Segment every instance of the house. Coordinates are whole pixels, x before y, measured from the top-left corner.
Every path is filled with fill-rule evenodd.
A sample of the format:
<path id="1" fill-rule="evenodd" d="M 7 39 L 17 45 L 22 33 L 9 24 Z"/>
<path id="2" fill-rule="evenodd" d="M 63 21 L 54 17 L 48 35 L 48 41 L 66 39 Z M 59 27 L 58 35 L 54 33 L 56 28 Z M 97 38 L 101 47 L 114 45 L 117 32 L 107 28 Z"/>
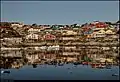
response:
<path id="1" fill-rule="evenodd" d="M 103 29 L 108 28 L 109 25 L 103 22 L 97 22 L 99 21 L 95 22 L 92 24 L 96 27 L 92 30 L 99 30 Z"/>
<path id="2" fill-rule="evenodd" d="M 59 39 L 66 40 L 79 40 L 79 38 L 71 37 L 63 37 Z"/>
<path id="3" fill-rule="evenodd" d="M 59 25 L 59 28 L 62 29 L 65 27 L 63 25 Z"/>
<path id="4" fill-rule="evenodd" d="M 46 40 L 55 40 L 56 38 L 56 36 L 49 33 L 46 34 L 42 37 Z"/>
<path id="5" fill-rule="evenodd" d="M 109 50 L 111 48 L 107 47 L 102 47 L 103 50 Z"/>
<path id="6" fill-rule="evenodd" d="M 97 21 L 97 23 L 96 21 L 94 25 L 98 28 L 101 28 L 106 27 L 109 25 L 104 22 Z"/>
<path id="7" fill-rule="evenodd" d="M 48 61 L 51 60 L 56 59 L 56 54 L 52 53 L 54 54 L 50 53 L 46 53 L 45 55 L 44 53 L 44 59 L 45 57 Z"/>
<path id="8" fill-rule="evenodd" d="M 67 57 L 67 61 L 69 62 L 70 61 L 77 61 L 77 58 Z"/>
<path id="9" fill-rule="evenodd" d="M 50 29 L 51 28 L 50 25 L 43 25 L 41 26 L 45 29 Z"/>
<path id="10" fill-rule="evenodd" d="M 104 33 L 107 34 L 114 34 L 116 33 L 111 30 L 108 30 Z"/>
<path id="11" fill-rule="evenodd" d="M 81 26 L 78 24 L 74 24 L 69 27 L 72 27 L 74 29 L 75 28 L 79 28 Z"/>
<path id="12" fill-rule="evenodd" d="M 109 29 L 114 30 L 116 26 L 112 25 L 109 25 Z"/>
<path id="13" fill-rule="evenodd" d="M 113 59 L 107 58 L 108 59 L 104 58 L 98 58 L 95 60 L 99 60 L 99 62 L 107 62 L 105 61 L 110 62 L 112 63 L 113 61 Z"/>
<path id="14" fill-rule="evenodd" d="M 63 32 L 62 35 L 77 35 L 77 32 L 75 32 L 71 30 L 66 30 L 68 31 Z"/>
<path id="15" fill-rule="evenodd" d="M 38 49 L 45 50 L 48 48 L 46 46 L 42 46 Z"/>
<path id="16" fill-rule="evenodd" d="M 72 46 L 74 47 L 65 47 L 65 50 L 70 50 L 71 49 L 76 50 L 76 46 Z"/>
<path id="17" fill-rule="evenodd" d="M 46 29 L 43 31 L 48 32 L 52 32 L 54 30 L 50 29 Z"/>
<path id="18" fill-rule="evenodd" d="M 23 64 L 20 60 L 20 59 L 16 61 L 15 61 L 11 64 L 11 68 L 15 68 L 18 69 L 22 67 L 23 65 Z"/>
<path id="19" fill-rule="evenodd" d="M 11 27 L 23 27 L 25 25 L 22 23 L 12 22 L 11 25 Z"/>
<path id="20" fill-rule="evenodd" d="M 22 58 L 22 51 L 18 51 L 14 50 L 16 51 L 11 51 L 5 50 L 4 52 L 4 49 L 1 53 L 1 56 L 6 57 L 18 57 Z"/>
<path id="21" fill-rule="evenodd" d="M 82 25 L 82 29 L 85 31 L 87 31 L 95 27 L 88 24 L 87 24 L 83 26 Z"/>
<path id="22" fill-rule="evenodd" d="M 59 50 L 59 45 L 55 46 L 49 46 L 47 50 Z"/>
<path id="23" fill-rule="evenodd" d="M 22 41 L 22 37 L 11 37 L 9 38 L 3 38 L 3 40 L 12 44 L 18 44 L 22 43 L 23 39 Z"/>
<path id="24" fill-rule="evenodd" d="M 37 62 L 35 61 L 39 59 L 39 55 L 37 54 L 31 54 L 33 55 L 27 55 L 26 58 L 28 59 L 28 63 L 29 61 L 32 65 L 34 62 Z"/>
<path id="25" fill-rule="evenodd" d="M 102 29 L 96 32 L 93 32 L 92 36 L 95 38 L 98 37 L 105 37 L 106 35 L 105 34 L 106 32 Z"/>
<path id="26" fill-rule="evenodd" d="M 93 31 L 94 27 L 90 25 L 84 25 L 82 28 L 82 30 L 84 34 L 84 35 L 88 35 L 93 33 Z"/>
<path id="27" fill-rule="evenodd" d="M 27 31 L 30 33 L 42 32 L 41 31 L 41 29 L 39 28 L 31 28 Z"/>
<path id="28" fill-rule="evenodd" d="M 63 52 L 63 55 L 79 55 L 79 53 L 77 52 Z"/>
<path id="29" fill-rule="evenodd" d="M 89 35 L 93 33 L 93 30 L 87 30 L 89 31 L 85 31 L 84 34 L 85 35 Z"/>
<path id="30" fill-rule="evenodd" d="M 37 34 L 32 33 L 26 36 L 24 37 L 27 39 L 39 39 L 39 35 Z"/>
<path id="31" fill-rule="evenodd" d="M 92 33 L 94 34 L 92 34 L 94 38 L 99 37 L 104 37 L 108 35 L 114 35 L 116 33 L 111 30 L 108 30 L 106 31 L 102 29 L 101 30 L 94 32 Z"/>
<path id="32" fill-rule="evenodd" d="M 118 34 L 114 34 L 107 37 L 114 39 L 112 38 L 116 39 L 119 39 L 119 35 Z"/>

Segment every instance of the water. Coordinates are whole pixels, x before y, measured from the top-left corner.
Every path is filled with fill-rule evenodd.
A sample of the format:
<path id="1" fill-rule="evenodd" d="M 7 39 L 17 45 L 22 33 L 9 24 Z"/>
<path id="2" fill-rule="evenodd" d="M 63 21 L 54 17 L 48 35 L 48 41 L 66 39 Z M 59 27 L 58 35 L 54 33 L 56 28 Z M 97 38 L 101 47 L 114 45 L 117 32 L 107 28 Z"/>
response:
<path id="1" fill-rule="evenodd" d="M 112 74 L 119 74 L 119 67 L 117 66 L 112 67 L 112 69 L 99 69 L 91 68 L 91 66 L 84 65 L 77 65 L 77 67 L 76 67 L 72 64 L 65 64 L 62 66 L 57 66 L 57 67 L 53 65 L 37 65 L 37 68 L 33 68 L 32 64 L 36 64 L 35 63 L 39 64 L 43 64 L 43 62 L 47 62 L 49 59 L 53 61 L 53 59 L 60 60 L 61 58 L 62 62 L 64 60 L 63 57 L 57 57 L 57 54 L 45 53 L 38 52 L 36 53 L 30 52 L 30 55 L 29 52 L 17 51 L 5 51 L 3 52 L 7 54 L 1 54 L 0 66 L 1 70 L 9 70 L 12 72 L 9 74 L 1 74 L 1 78 L 4 79 L 21 80 L 119 80 L 119 77 L 117 76 L 112 76 Z M 14 69 L 16 65 L 21 66 L 23 66 L 22 67 L 18 69 Z M 72 58 L 72 57 L 66 57 L 67 59 L 67 61 Z M 73 60 L 76 59 L 78 59 L 73 57 Z M 42 60 L 45 58 L 47 60 Z M 9 66 L 9 69 L 6 69 L 4 68 L 8 68 Z M 32 65 L 27 65 L 30 64 Z M 39 60 L 40 58 L 40 62 Z M 17 58 L 18 57 L 20 58 Z"/>
<path id="2" fill-rule="evenodd" d="M 63 66 L 59 66 L 55 67 L 54 65 L 38 65 L 37 68 L 33 68 L 32 65 L 26 65 L 19 69 L 0 69 L 3 70 L 9 70 L 12 72 L 9 74 L 1 74 L 1 78 L 7 79 L 20 80 L 119 80 L 119 76 L 112 76 L 112 74 L 119 74 L 119 67 L 117 66 L 112 67 L 112 69 L 98 69 L 92 68 L 89 66 L 77 65 L 76 67 L 71 64 L 66 64 Z"/>

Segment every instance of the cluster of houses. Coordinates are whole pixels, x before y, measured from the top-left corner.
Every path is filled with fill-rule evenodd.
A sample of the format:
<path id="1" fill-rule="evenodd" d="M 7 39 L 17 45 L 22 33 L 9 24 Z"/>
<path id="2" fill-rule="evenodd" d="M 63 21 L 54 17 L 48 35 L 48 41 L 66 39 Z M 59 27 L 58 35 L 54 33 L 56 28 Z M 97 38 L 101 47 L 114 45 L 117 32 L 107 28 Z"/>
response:
<path id="1" fill-rule="evenodd" d="M 86 35 L 88 39 L 89 38 L 99 38 L 109 36 L 110 38 L 110 36 L 114 38 L 118 38 L 117 32 L 119 31 L 119 24 L 116 23 L 115 25 L 109 25 L 103 22 L 98 22 L 98 21 L 93 23 L 87 24 L 85 24 L 85 25 L 81 27 L 81 25 L 77 25 L 73 27 L 71 26 L 70 28 L 69 24 L 67 28 L 66 25 L 64 26 L 63 27 L 58 25 L 54 26 L 54 28 L 49 26 L 47 27 L 41 27 L 37 28 L 39 27 L 35 28 L 36 27 L 30 28 L 28 30 L 28 35 L 26 35 L 26 39 L 33 39 L 48 40 L 53 40 L 57 39 L 57 36 L 59 33 L 64 36 L 64 35 L 68 36 L 66 35 L 72 35 L 76 36 L 77 35 L 81 36 L 82 35 Z M 71 37 L 60 37 L 64 40 L 69 40 L 78 39 L 79 37 L 77 38 L 73 37 L 75 38 Z"/>
<path id="2" fill-rule="evenodd" d="M 33 26 L 29 25 L 25 25 L 22 23 L 11 23 L 11 27 L 6 27 L 9 28 L 11 28 L 11 30 L 16 30 L 16 31 L 17 32 L 20 34 L 22 33 L 20 33 L 19 33 L 20 31 L 17 31 L 17 30 L 21 29 L 22 32 L 23 29 L 25 32 L 25 33 L 22 38 L 24 37 L 24 39 L 28 40 L 32 39 L 33 40 L 54 40 L 58 37 L 56 36 L 60 34 L 63 35 L 86 35 L 88 39 L 89 38 L 92 38 L 105 37 L 109 35 L 111 35 L 113 37 L 119 37 L 116 35 L 119 30 L 119 23 L 116 23 L 112 25 L 113 24 L 109 25 L 111 24 L 107 24 L 104 22 L 95 21 L 95 22 L 88 24 L 81 25 L 77 24 L 69 25 L 51 25 L 53 26 L 47 25 L 31 25 Z M 78 39 L 79 37 L 78 38 L 68 37 L 61 37 L 62 39 L 67 40 Z M 5 27 L 3 27 L 1 26 L 2 29 L 7 28 Z M 11 33 L 5 32 L 9 34 Z M 3 37 L 5 38 L 4 35 Z"/>
<path id="3" fill-rule="evenodd" d="M 48 52 L 53 50 L 55 51 L 57 50 L 59 54 L 62 53 L 62 55 L 80 55 L 87 54 L 87 56 L 91 57 L 96 59 L 96 54 L 99 59 L 100 57 L 102 58 L 107 56 L 102 54 L 107 54 L 107 55 L 111 54 L 116 56 L 118 55 L 118 51 L 116 50 L 119 50 L 118 46 L 120 30 L 119 29 L 120 22 L 112 23 L 108 22 L 104 22 L 96 21 L 95 22 L 83 24 L 83 25 L 76 24 L 70 25 L 39 25 L 35 24 L 31 25 L 26 25 L 22 23 L 11 23 L 11 26 L 0 26 L 1 30 L 1 38 L 0 38 L 2 45 L 1 43 L 1 47 L 5 47 L 3 48 L 10 47 L 18 47 L 18 45 L 24 45 L 30 48 L 34 46 L 34 49 L 37 51 L 47 50 Z M 117 45 L 113 45 L 113 43 L 115 44 Z M 29 57 L 28 59 L 30 59 Z M 98 54 L 100 55 L 97 55 Z"/>

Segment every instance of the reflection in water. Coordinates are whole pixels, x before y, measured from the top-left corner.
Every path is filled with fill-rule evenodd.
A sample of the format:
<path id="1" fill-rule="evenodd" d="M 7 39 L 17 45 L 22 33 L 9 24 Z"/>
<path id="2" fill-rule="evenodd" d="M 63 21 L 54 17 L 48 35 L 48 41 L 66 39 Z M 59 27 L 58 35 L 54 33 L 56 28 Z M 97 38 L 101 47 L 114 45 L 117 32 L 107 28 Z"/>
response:
<path id="1" fill-rule="evenodd" d="M 95 80 L 104 79 L 118 79 L 119 75 L 117 75 L 118 70 L 116 67 L 118 66 L 111 66 L 112 63 L 108 62 L 101 62 L 97 60 L 98 61 L 91 60 L 87 60 L 87 56 L 83 61 L 81 58 L 81 56 L 68 56 L 60 55 L 57 53 L 36 52 L 18 51 L 4 51 L 0 52 L 5 55 L 1 55 L 0 60 L 0 69 L 1 67 L 3 71 L 10 71 L 10 74 L 0 74 L 2 75 L 1 78 L 5 78 L 6 79 L 10 78 L 21 80 L 25 79 L 26 80 L 46 80 L 46 79 L 48 80 L 52 79 L 51 80 L 57 79 L 57 80 L 61 79 L 64 80 L 69 79 L 67 80 L 79 79 L 77 80 L 86 79 L 90 80 L 97 79 Z M 95 70 L 92 68 L 96 68 L 101 69 L 103 70 Z M 21 69 L 19 70 L 12 70 L 13 68 L 17 69 Z M 34 68 L 32 69 L 31 70 L 31 65 Z M 19 56 L 18 54 L 14 54 L 15 53 L 19 53 Z M 87 75 L 88 77 L 85 76 Z M 11 54 L 12 52 L 13 54 Z M 30 70 L 29 68 L 30 66 Z M 38 68 L 40 69 L 37 69 Z M 33 70 L 34 69 L 36 70 Z M 55 77 L 57 78 L 54 78 Z"/>
<path id="2" fill-rule="evenodd" d="M 47 64 L 48 65 L 63 66 L 65 64 L 73 63 L 71 64 L 76 65 L 81 65 L 79 64 L 88 65 L 88 64 L 92 65 L 93 69 L 95 67 L 101 68 L 105 66 L 103 65 L 106 64 L 106 62 L 102 62 L 89 60 L 81 60 L 81 56 L 62 56 L 64 55 L 60 56 L 60 55 L 56 53 L 37 52 L 33 51 L 35 52 L 27 52 L 23 50 L 19 51 L 3 51 L 1 52 L 0 63 L 0 68 L 8 69 L 10 68 L 14 68 L 18 69 L 24 66 L 25 65 L 31 65 L 34 67 L 32 68 L 37 68 L 37 65 Z M 109 69 L 111 64 L 112 64 L 111 62 L 109 63 L 108 61 L 106 67 Z M 92 60 L 92 57 L 91 58 Z"/>
<path id="3" fill-rule="evenodd" d="M 37 64 L 32 64 L 33 68 L 37 68 Z"/>

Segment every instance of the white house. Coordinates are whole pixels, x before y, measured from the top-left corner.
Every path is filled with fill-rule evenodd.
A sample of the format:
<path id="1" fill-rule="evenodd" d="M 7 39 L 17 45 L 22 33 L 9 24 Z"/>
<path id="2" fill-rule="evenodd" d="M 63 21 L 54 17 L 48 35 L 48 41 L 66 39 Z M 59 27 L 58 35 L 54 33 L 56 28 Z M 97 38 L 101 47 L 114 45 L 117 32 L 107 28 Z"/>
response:
<path id="1" fill-rule="evenodd" d="M 31 28 L 27 31 L 30 33 L 41 32 L 41 29 L 39 28 Z"/>
<path id="2" fill-rule="evenodd" d="M 59 50 L 59 45 L 55 46 L 49 46 L 47 50 Z"/>
<path id="3" fill-rule="evenodd" d="M 44 29 L 50 29 L 52 27 L 48 26 L 43 26 Z"/>
<path id="4" fill-rule="evenodd" d="M 4 51 L 3 52 L 2 54 L 1 52 L 1 56 L 6 57 L 22 57 L 22 51 L 6 51 L 8 52 Z"/>
<path id="5" fill-rule="evenodd" d="M 65 47 L 65 50 L 73 49 L 76 50 L 76 46 L 71 46 L 73 47 Z"/>
<path id="6" fill-rule="evenodd" d="M 13 23 L 12 22 L 11 27 L 23 27 L 25 25 L 22 23 Z"/>
<path id="7" fill-rule="evenodd" d="M 102 47 L 103 50 L 109 50 L 111 48 L 107 47 Z"/>
<path id="8" fill-rule="evenodd" d="M 77 52 L 63 52 L 63 55 L 79 55 L 79 53 Z"/>
<path id="9" fill-rule="evenodd" d="M 32 33 L 28 35 L 24 38 L 29 39 L 39 39 L 39 35 L 38 34 L 34 34 Z"/>
<path id="10" fill-rule="evenodd" d="M 66 40 L 79 40 L 79 37 L 62 37 L 59 39 Z"/>
<path id="11" fill-rule="evenodd" d="M 37 60 L 39 59 L 39 58 L 38 54 L 35 54 L 31 55 L 27 55 L 26 57 L 28 60 L 28 62 L 33 63 Z"/>
<path id="12" fill-rule="evenodd" d="M 46 50 L 48 48 L 45 46 L 41 46 L 40 49 L 42 50 Z"/>
<path id="13" fill-rule="evenodd" d="M 17 43 L 15 44 L 19 43 L 18 44 L 21 43 L 22 43 L 22 38 L 20 37 L 14 37 L 10 38 L 4 38 L 2 39 L 11 43 Z"/>

